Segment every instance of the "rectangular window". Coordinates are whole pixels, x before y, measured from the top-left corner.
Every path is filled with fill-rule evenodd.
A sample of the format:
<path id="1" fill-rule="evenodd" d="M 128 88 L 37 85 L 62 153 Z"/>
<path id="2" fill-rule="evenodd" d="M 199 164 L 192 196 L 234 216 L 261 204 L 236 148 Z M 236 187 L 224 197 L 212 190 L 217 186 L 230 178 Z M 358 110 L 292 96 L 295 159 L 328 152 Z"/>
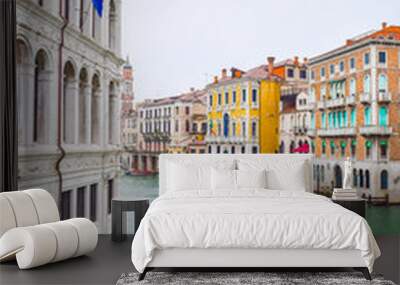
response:
<path id="1" fill-rule="evenodd" d="M 369 65 L 370 63 L 370 53 L 365 53 L 364 56 L 364 65 Z"/>
<path id="2" fill-rule="evenodd" d="M 221 105 L 222 101 L 221 99 L 221 95 L 219 92 L 218 97 L 218 105 Z"/>
<path id="3" fill-rule="evenodd" d="M 175 107 L 175 112 L 178 116 L 179 112 L 179 107 Z"/>
<path id="4" fill-rule="evenodd" d="M 185 109 L 185 114 L 188 115 L 190 114 L 190 107 L 186 106 Z"/>
<path id="5" fill-rule="evenodd" d="M 232 94 L 232 99 L 233 103 L 236 103 L 236 91 L 233 91 Z"/>
<path id="6" fill-rule="evenodd" d="M 350 69 L 355 69 L 355 58 L 351 58 L 350 61 Z"/>
<path id="7" fill-rule="evenodd" d="M 77 190 L 77 217 L 85 217 L 85 186 L 81 187 L 80 186 Z"/>
<path id="8" fill-rule="evenodd" d="M 339 65 L 339 68 L 340 72 L 344 72 L 344 61 L 341 61 Z"/>
<path id="9" fill-rule="evenodd" d="M 334 66 L 332 63 L 330 66 L 330 74 L 333 75 L 334 73 Z"/>
<path id="10" fill-rule="evenodd" d="M 175 132 L 179 132 L 179 122 L 177 119 L 175 122 Z"/>
<path id="11" fill-rule="evenodd" d="M 315 72 L 313 71 L 311 71 L 311 75 L 310 75 L 312 80 L 316 79 L 315 78 Z"/>
<path id="12" fill-rule="evenodd" d="M 113 179 L 109 179 L 108 181 L 108 185 L 107 200 L 107 213 L 109 214 L 111 213 L 111 209 L 113 194 L 114 183 Z"/>
<path id="13" fill-rule="evenodd" d="M 378 53 L 378 62 L 381 64 L 386 64 L 386 52 L 382 51 Z"/>
<path id="14" fill-rule="evenodd" d="M 323 66 L 320 70 L 320 75 L 321 77 L 325 77 L 325 69 Z"/>
<path id="15" fill-rule="evenodd" d="M 245 103 L 247 99 L 246 96 L 246 91 L 244 88 L 242 91 L 242 103 Z"/>
<path id="16" fill-rule="evenodd" d="M 293 69 L 289 68 L 287 71 L 287 75 L 289 78 L 293 78 L 294 77 L 294 73 Z"/>
<path id="17" fill-rule="evenodd" d="M 380 155 L 381 159 L 386 159 L 387 157 L 387 143 L 385 140 L 385 142 L 380 144 Z"/>
<path id="18" fill-rule="evenodd" d="M 354 158 L 355 158 L 356 152 L 356 146 L 357 145 L 353 144 L 351 146 L 351 157 Z"/>
<path id="19" fill-rule="evenodd" d="M 229 104 L 229 93 L 227 92 L 225 92 L 225 104 Z"/>
<path id="20" fill-rule="evenodd" d="M 213 102 L 213 98 L 211 94 L 209 97 L 209 106 L 212 107 Z"/>
<path id="21" fill-rule="evenodd" d="M 61 220 L 71 219 L 71 190 L 68 191 L 65 191 L 61 193 L 62 197 L 61 214 Z"/>
<path id="22" fill-rule="evenodd" d="M 301 70 L 300 73 L 300 78 L 302 79 L 306 79 L 307 77 L 307 71 L 305 70 Z"/>
<path id="23" fill-rule="evenodd" d="M 252 101 L 255 105 L 257 102 L 257 91 L 258 90 L 254 89 L 252 91 Z"/>
<path id="24" fill-rule="evenodd" d="M 94 222 L 96 221 L 97 217 L 96 213 L 97 211 L 97 188 L 98 184 L 97 183 L 95 184 L 91 184 L 90 187 L 90 220 Z"/>

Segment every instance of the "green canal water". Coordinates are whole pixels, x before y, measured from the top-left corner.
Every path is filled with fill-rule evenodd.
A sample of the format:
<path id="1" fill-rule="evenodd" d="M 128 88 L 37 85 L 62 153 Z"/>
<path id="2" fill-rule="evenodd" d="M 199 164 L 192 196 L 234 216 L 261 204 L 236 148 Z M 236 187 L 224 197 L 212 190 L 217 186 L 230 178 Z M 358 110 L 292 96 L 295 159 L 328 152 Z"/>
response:
<path id="1" fill-rule="evenodd" d="M 400 235 L 400 204 L 395 206 L 367 206 L 366 216 L 367 214 L 367 220 L 375 235 Z M 121 180 L 120 197 L 127 197 L 137 198 L 139 197 L 148 198 L 152 200 L 158 196 L 158 175 L 146 176 L 132 176 L 124 175 Z"/>

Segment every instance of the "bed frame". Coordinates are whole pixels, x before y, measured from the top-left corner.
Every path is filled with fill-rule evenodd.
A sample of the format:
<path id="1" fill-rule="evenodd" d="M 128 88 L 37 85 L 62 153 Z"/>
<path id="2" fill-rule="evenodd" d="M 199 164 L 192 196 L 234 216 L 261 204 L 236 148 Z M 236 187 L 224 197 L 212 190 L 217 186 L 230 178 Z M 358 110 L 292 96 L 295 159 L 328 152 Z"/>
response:
<path id="1" fill-rule="evenodd" d="M 359 250 L 339 250 L 317 249 L 239 249 L 235 248 L 219 249 L 214 249 L 172 248 L 170 249 L 156 250 L 152 260 L 145 269 L 139 276 L 139 280 L 143 280 L 147 272 L 156 268 L 198 268 L 207 269 L 228 268 L 237 271 L 244 271 L 256 268 L 260 269 L 283 268 L 288 270 L 296 268 L 352 268 L 362 272 L 367 281 L 372 279 Z"/>
<path id="2" fill-rule="evenodd" d="M 183 248 L 171 248 L 169 249 L 156 250 L 152 259 L 143 272 L 139 276 L 139 280 L 143 280 L 147 272 L 155 269 L 178 268 L 191 269 L 200 268 L 210 270 L 221 268 L 228 268 L 232 271 L 248 271 L 255 268 L 258 269 L 284 268 L 290 271 L 290 268 L 308 268 L 312 269 L 317 268 L 352 268 L 362 272 L 367 281 L 372 279 L 359 250 L 299 249 L 259 249 L 221 248 L 217 249 L 213 248 L 205 249 Z M 185 160 L 190 161 L 199 159 L 212 160 L 234 160 L 239 157 L 246 158 L 257 156 L 258 158 L 267 159 L 272 154 L 237 154 L 233 155 L 227 154 L 204 154 L 200 155 L 192 154 L 161 154 L 159 161 L 159 193 L 162 194 L 166 191 L 165 187 L 167 178 L 167 160 Z M 279 156 L 283 159 L 293 159 L 306 161 L 308 177 L 308 184 L 307 191 L 312 192 L 313 188 L 312 169 L 313 159 L 313 155 L 289 154 L 291 155 L 279 154 L 273 154 L 273 156 Z"/>

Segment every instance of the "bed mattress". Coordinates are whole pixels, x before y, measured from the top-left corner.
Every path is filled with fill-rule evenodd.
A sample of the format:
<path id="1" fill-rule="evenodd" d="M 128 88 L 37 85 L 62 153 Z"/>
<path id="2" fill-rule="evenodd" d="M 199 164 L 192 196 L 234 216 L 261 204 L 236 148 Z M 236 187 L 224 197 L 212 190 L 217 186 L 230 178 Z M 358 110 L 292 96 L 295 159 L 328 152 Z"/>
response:
<path id="1" fill-rule="evenodd" d="M 165 193 L 154 201 L 143 219 L 134 238 L 132 246 L 132 261 L 137 270 L 141 273 L 151 263 L 157 251 L 169 249 L 293 249 L 309 250 L 313 249 L 328 250 L 358 250 L 368 269 L 372 271 L 374 260 L 381 254 L 366 220 L 360 216 L 332 202 L 328 198 L 307 192 L 257 189 L 247 189 L 238 191 L 220 191 L 216 193 L 196 191 L 186 191 Z"/>

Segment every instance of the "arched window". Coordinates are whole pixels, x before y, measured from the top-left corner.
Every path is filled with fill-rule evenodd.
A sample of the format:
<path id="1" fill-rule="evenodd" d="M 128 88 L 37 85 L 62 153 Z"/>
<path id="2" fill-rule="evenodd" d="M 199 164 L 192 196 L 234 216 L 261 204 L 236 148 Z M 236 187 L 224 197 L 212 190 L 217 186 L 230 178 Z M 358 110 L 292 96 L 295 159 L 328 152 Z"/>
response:
<path id="1" fill-rule="evenodd" d="M 353 187 L 357 187 L 357 183 L 358 185 L 357 180 L 357 169 L 353 169 Z"/>
<path id="2" fill-rule="evenodd" d="M 381 106 L 379 109 L 379 125 L 382 126 L 387 126 L 388 124 L 388 108 L 385 106 Z"/>
<path id="3" fill-rule="evenodd" d="M 109 28 L 108 35 L 109 47 L 112 51 L 113 50 L 116 48 L 116 24 L 117 16 L 115 4 L 114 0 L 110 0 L 109 15 Z"/>
<path id="4" fill-rule="evenodd" d="M 48 125 L 48 120 L 45 120 L 45 117 L 49 110 L 48 102 L 48 98 L 50 91 L 50 85 L 49 70 L 47 70 L 49 65 L 49 59 L 47 53 L 42 49 L 37 52 L 35 59 L 34 80 L 33 113 L 33 142 L 40 143 L 45 143 L 45 131 Z"/>
<path id="5" fill-rule="evenodd" d="M 356 82 L 354 78 L 353 77 L 350 81 L 350 94 L 351 96 L 355 96 L 356 90 Z"/>
<path id="6" fill-rule="evenodd" d="M 78 118 L 79 118 L 78 122 L 79 126 L 79 143 L 84 144 L 89 142 L 87 140 L 88 136 L 88 108 L 90 97 L 90 89 L 88 81 L 88 74 L 86 69 L 82 68 L 79 75 L 79 113 Z"/>
<path id="7" fill-rule="evenodd" d="M 101 99 L 100 80 L 98 74 L 95 74 L 92 79 L 91 102 L 91 144 L 99 144 L 100 142 L 100 119 Z"/>
<path id="8" fill-rule="evenodd" d="M 379 75 L 378 84 L 379 92 L 386 92 L 388 87 L 388 85 L 387 76 L 385 74 L 381 74 Z"/>
<path id="9" fill-rule="evenodd" d="M 75 105 L 76 100 L 77 86 L 75 76 L 75 72 L 73 64 L 69 60 L 64 67 L 63 95 L 63 141 L 68 144 L 75 143 L 76 117 L 77 116 L 76 103 Z"/>
<path id="10" fill-rule="evenodd" d="M 246 137 L 246 123 L 244 120 L 242 123 L 242 136 L 245 137 Z"/>
<path id="11" fill-rule="evenodd" d="M 323 110 L 321 117 L 323 118 L 321 118 L 322 120 L 322 128 L 326 128 L 326 114 Z"/>
<path id="12" fill-rule="evenodd" d="M 369 126 L 371 123 L 371 114 L 370 107 L 368 106 L 366 106 L 364 110 L 364 124 L 365 126 Z"/>
<path id="13" fill-rule="evenodd" d="M 210 146 L 208 146 L 208 153 L 212 153 L 212 147 Z"/>
<path id="14" fill-rule="evenodd" d="M 32 57 L 29 46 L 26 42 L 20 39 L 17 39 L 16 44 L 16 61 L 17 65 L 16 68 L 17 78 L 16 85 L 18 116 L 18 145 L 26 144 L 32 142 L 32 126 L 31 128 L 32 120 L 32 115 L 33 97 L 32 90 L 33 92 L 32 84 L 33 82 L 32 71 L 34 67 L 32 64 Z"/>
<path id="15" fill-rule="evenodd" d="M 368 169 L 365 171 L 365 186 L 368 190 L 370 187 L 370 173 Z"/>
<path id="16" fill-rule="evenodd" d="M 388 171 L 386 170 L 382 170 L 380 174 L 380 188 L 384 190 L 387 190 L 389 187 L 388 175 Z"/>
<path id="17" fill-rule="evenodd" d="M 370 77 L 369 75 L 365 75 L 364 77 L 363 88 L 365 93 L 370 93 Z"/>
<path id="18" fill-rule="evenodd" d="M 229 136 L 229 116 L 226 112 L 223 117 L 223 134 L 226 138 L 227 137 Z"/>
<path id="19" fill-rule="evenodd" d="M 232 122 L 232 136 L 236 136 L 236 122 Z"/>
<path id="20" fill-rule="evenodd" d="M 359 171 L 359 186 L 360 188 L 364 187 L 364 178 L 363 171 L 361 168 Z"/>

